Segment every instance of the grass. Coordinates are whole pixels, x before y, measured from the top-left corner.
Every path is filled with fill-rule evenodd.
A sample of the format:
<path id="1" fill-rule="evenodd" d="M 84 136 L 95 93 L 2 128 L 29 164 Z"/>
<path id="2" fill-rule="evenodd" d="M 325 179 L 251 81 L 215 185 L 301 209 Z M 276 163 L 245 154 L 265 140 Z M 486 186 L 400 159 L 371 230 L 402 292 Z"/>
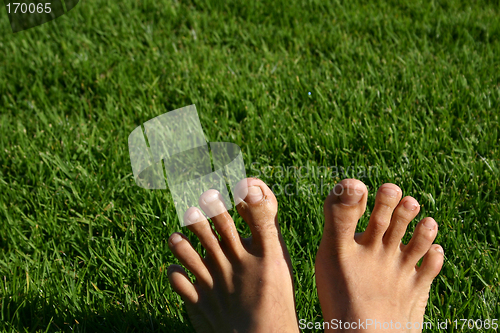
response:
<path id="1" fill-rule="evenodd" d="M 322 320 L 314 282 L 314 259 L 322 231 L 322 202 L 327 194 L 303 191 L 312 184 L 335 184 L 340 178 L 358 176 L 370 189 L 368 208 L 373 207 L 375 189 L 385 182 L 394 182 L 423 205 L 418 219 L 433 215 L 441 229 L 437 240 L 447 253 L 444 267 L 432 287 L 426 318 L 434 323 L 458 319 L 500 319 L 499 208 L 500 13 L 497 1 L 285 1 L 171 1 L 167 0 L 119 1 L 85 0 L 65 16 L 41 26 L 12 35 L 5 13 L 0 18 L 0 303 L 2 332 L 192 332 L 183 304 L 167 283 L 166 267 L 176 261 L 165 244 L 171 232 L 180 231 L 168 190 L 147 191 L 134 186 L 127 145 L 128 134 L 138 125 L 158 115 L 186 105 L 196 104 L 208 140 L 234 142 L 243 149 L 248 175 L 259 176 L 277 190 L 289 183 L 302 192 L 279 196 L 281 228 L 293 259 L 298 316 L 312 322 Z M 291 171 L 293 166 L 318 170 L 322 166 L 339 173 L 280 174 L 281 167 Z M 241 233 L 248 233 L 239 217 L 235 217 Z M 369 212 L 360 220 L 361 231 L 369 219 Z M 190 232 L 184 230 L 199 250 L 199 244 Z M 448 326 L 447 332 L 461 331 Z"/>

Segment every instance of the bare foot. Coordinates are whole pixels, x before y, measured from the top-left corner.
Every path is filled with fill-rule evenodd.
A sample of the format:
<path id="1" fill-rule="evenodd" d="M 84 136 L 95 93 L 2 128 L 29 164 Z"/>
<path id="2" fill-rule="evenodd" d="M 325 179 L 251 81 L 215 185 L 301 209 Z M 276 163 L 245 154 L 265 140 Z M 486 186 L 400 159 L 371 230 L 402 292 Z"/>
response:
<path id="1" fill-rule="evenodd" d="M 172 234 L 168 242 L 170 249 L 183 265 L 196 276 L 196 281 L 192 283 L 181 266 L 173 265 L 169 267 L 169 279 L 173 288 L 184 300 L 191 321 L 197 332 L 254 332 L 271 333 L 298 332 L 298 323 L 295 311 L 293 284 L 290 259 L 282 238 L 277 219 L 277 201 L 271 190 L 259 179 L 245 179 L 237 187 L 248 185 L 248 195 L 236 208 L 251 229 L 252 237 L 243 240 L 237 232 L 233 220 L 226 210 L 218 192 L 214 190 L 207 191 L 200 197 L 199 205 L 210 216 L 216 216 L 211 219 L 220 239 L 207 220 L 187 226 L 199 239 L 207 254 L 203 259 L 193 248 L 184 235 L 177 233 Z M 197 220 L 201 212 L 192 206 L 185 214 L 188 223 L 191 219 Z"/>
<path id="2" fill-rule="evenodd" d="M 401 240 L 410 221 L 415 218 L 419 211 L 418 201 L 408 196 L 401 200 L 402 190 L 394 184 L 384 184 L 379 188 L 368 226 L 364 232 L 355 234 L 357 222 L 365 211 L 367 199 L 367 188 L 362 182 L 352 179 L 346 179 L 339 183 L 329 195 L 324 203 L 325 224 L 323 237 L 316 258 L 316 279 L 319 297 L 326 326 L 343 332 L 363 330 L 377 332 L 389 331 L 406 332 L 420 332 L 431 283 L 442 267 L 443 261 L 443 250 L 441 246 L 432 244 L 437 234 L 437 223 L 431 218 L 425 218 L 418 223 L 411 240 L 407 245 L 403 245 Z M 416 263 L 423 257 L 422 263 L 419 268 Z"/>

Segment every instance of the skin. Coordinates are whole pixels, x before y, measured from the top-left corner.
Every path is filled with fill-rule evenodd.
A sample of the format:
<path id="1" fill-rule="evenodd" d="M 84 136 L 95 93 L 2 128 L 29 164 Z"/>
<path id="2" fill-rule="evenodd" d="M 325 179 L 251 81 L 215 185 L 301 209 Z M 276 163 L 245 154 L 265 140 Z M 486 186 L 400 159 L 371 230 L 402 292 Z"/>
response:
<path id="1" fill-rule="evenodd" d="M 402 190 L 394 184 L 384 184 L 379 188 L 367 228 L 363 233 L 354 233 L 359 219 L 365 212 L 368 192 L 366 186 L 358 180 L 346 179 L 339 183 L 325 201 L 324 207 L 325 221 L 324 233 L 316 258 L 316 279 L 319 297 L 325 322 L 333 319 L 344 322 L 365 322 L 370 320 L 382 323 L 376 328 L 372 325 L 363 329 L 337 329 L 336 332 L 364 331 L 369 332 L 421 332 L 421 328 L 413 329 L 416 325 L 411 324 L 406 328 L 407 323 L 422 323 L 432 281 L 438 275 L 443 263 L 443 248 L 433 243 L 438 231 L 437 223 L 431 218 L 425 218 L 417 224 L 410 242 L 406 245 L 402 244 L 401 240 L 409 223 L 417 216 L 420 207 L 415 199 L 408 196 L 402 199 Z M 385 322 L 389 323 L 384 330 L 381 325 Z M 423 256 L 423 260 L 420 266 L 416 264 Z M 392 320 L 392 329 L 388 326 Z M 325 332 L 333 331 L 325 328 Z"/>
<path id="2" fill-rule="evenodd" d="M 237 205 L 237 210 L 248 225 L 252 234 L 250 238 L 242 239 L 237 232 L 233 220 L 226 210 L 218 192 L 214 190 L 206 191 L 199 199 L 200 206 L 211 219 L 214 228 L 200 213 L 197 208 L 190 208 L 186 213 L 184 218 L 186 222 L 201 221 L 187 226 L 199 239 L 207 254 L 204 258 L 197 253 L 184 235 L 175 232 L 168 240 L 169 247 L 182 264 L 197 278 L 193 284 L 181 266 L 173 265 L 168 268 L 169 279 L 173 288 L 183 299 L 193 326 L 197 332 L 215 332 L 219 333 L 252 332 L 272 333 L 299 332 L 295 306 L 290 258 L 281 236 L 277 218 L 277 201 L 271 190 L 261 180 L 249 178 L 242 181 L 236 187 L 235 193 L 240 193 L 244 200 Z"/>
<path id="3" fill-rule="evenodd" d="M 431 283 L 442 267 L 444 250 L 438 245 L 432 245 L 437 233 L 437 223 L 430 217 L 419 222 L 409 243 L 403 246 L 401 240 L 409 223 L 419 212 L 419 204 L 412 196 L 401 199 L 403 191 L 393 184 L 384 184 L 379 189 L 367 229 L 362 233 L 355 234 L 357 222 L 366 210 L 367 188 L 362 182 L 350 178 L 338 183 L 324 203 L 325 225 L 324 232 L 316 260 L 316 280 L 325 322 L 364 322 L 368 320 L 393 323 L 393 329 L 371 328 L 342 329 L 334 331 L 374 331 L 421 332 L 404 328 L 407 323 L 422 323 Z M 174 290 L 183 298 L 191 321 L 197 332 L 298 332 L 290 259 L 279 230 L 277 218 L 277 201 L 271 190 L 259 179 L 247 179 L 239 183 L 235 192 L 243 193 L 244 201 L 237 205 L 238 211 L 250 228 L 253 237 L 241 239 L 217 191 L 209 190 L 200 197 L 199 205 L 211 219 L 213 227 L 196 208 L 189 209 L 185 216 L 186 223 L 199 222 L 187 226 L 199 239 L 207 254 L 204 258 L 197 253 L 183 234 L 175 233 L 169 239 L 169 247 L 182 264 L 194 274 L 196 280 L 193 284 L 181 266 L 173 265 L 169 267 L 169 279 Z M 402 323 L 402 329 L 396 329 L 397 323 Z M 422 265 L 416 264 L 423 257 Z"/>

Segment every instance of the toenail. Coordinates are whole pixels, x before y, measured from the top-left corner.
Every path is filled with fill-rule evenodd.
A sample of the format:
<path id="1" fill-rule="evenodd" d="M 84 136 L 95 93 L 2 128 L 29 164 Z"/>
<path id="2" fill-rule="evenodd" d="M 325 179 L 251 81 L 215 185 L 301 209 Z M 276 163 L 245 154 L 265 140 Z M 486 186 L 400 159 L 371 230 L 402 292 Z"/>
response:
<path id="1" fill-rule="evenodd" d="M 252 204 L 254 204 L 262 200 L 263 196 L 263 193 L 261 188 L 259 187 L 261 186 L 251 186 L 249 187 L 248 188 L 248 193 L 245 199 L 246 202 Z"/>
<path id="2" fill-rule="evenodd" d="M 399 193 L 400 192 L 396 190 L 392 187 L 386 186 L 387 187 L 382 187 L 380 190 L 386 195 L 392 197 L 397 197 Z"/>
<path id="3" fill-rule="evenodd" d="M 437 246 L 436 249 L 436 251 L 442 254 L 444 254 L 444 251 L 442 247 L 441 246 Z"/>
<path id="4" fill-rule="evenodd" d="M 212 203 L 219 199 L 219 192 L 215 190 L 212 190 L 204 195 L 203 199 L 205 203 L 210 204 L 208 203 Z"/>
<path id="5" fill-rule="evenodd" d="M 407 209 L 413 211 L 419 207 L 419 204 L 411 200 L 406 200 L 403 205 Z"/>
<path id="6" fill-rule="evenodd" d="M 432 219 L 426 219 L 423 224 L 426 227 L 432 230 L 434 229 L 436 224 L 435 223 Z"/>
<path id="7" fill-rule="evenodd" d="M 342 203 L 346 205 L 353 205 L 359 203 L 363 197 L 364 192 L 362 189 L 356 188 L 352 188 L 350 187 L 344 188 L 342 184 L 337 184 L 332 191 L 333 194 L 339 197 Z"/>
<path id="8" fill-rule="evenodd" d="M 170 241 L 171 245 L 175 245 L 181 241 L 182 239 L 182 238 L 179 234 L 175 233 L 170 237 Z"/>
<path id="9" fill-rule="evenodd" d="M 202 221 L 202 217 L 198 209 L 192 209 L 192 211 L 186 217 L 188 223 L 191 224 Z"/>

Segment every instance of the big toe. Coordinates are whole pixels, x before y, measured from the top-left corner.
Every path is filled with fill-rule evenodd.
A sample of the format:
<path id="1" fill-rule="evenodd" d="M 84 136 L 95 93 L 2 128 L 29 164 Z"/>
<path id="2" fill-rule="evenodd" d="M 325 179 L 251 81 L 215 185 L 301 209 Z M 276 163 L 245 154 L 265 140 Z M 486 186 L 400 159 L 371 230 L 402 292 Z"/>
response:
<path id="1" fill-rule="evenodd" d="M 324 205 L 325 224 L 323 237 L 323 241 L 327 241 L 330 247 L 342 247 L 354 244 L 354 237 L 358 220 L 365 213 L 367 198 L 367 188 L 361 181 L 353 179 L 344 179 L 334 187 L 326 199 Z"/>
<path id="2" fill-rule="evenodd" d="M 280 246 L 280 233 L 277 218 L 277 210 L 278 206 L 277 201 L 273 193 L 265 183 L 258 179 L 252 178 L 248 178 L 239 182 L 236 186 L 234 191 L 236 199 L 238 212 L 249 226 L 252 234 L 252 246 L 263 251 L 273 250 Z"/>

